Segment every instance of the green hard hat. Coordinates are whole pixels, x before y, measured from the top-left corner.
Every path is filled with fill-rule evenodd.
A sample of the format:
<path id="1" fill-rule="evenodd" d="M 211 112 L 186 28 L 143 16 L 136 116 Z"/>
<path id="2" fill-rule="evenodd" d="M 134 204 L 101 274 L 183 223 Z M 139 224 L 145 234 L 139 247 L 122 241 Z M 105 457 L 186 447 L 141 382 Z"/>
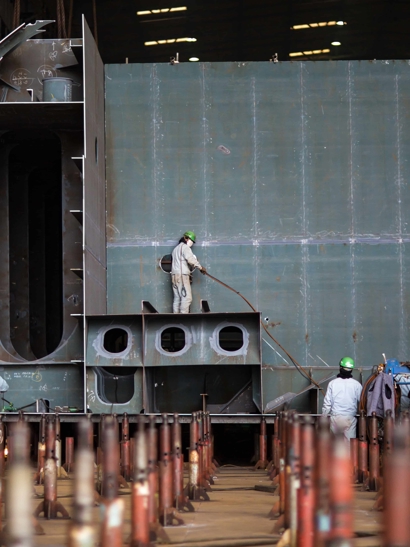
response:
<path id="1" fill-rule="evenodd" d="M 353 369 L 355 365 L 354 360 L 350 357 L 345 357 L 340 360 L 339 366 L 344 368 L 347 369 Z"/>
<path id="2" fill-rule="evenodd" d="M 194 232 L 192 231 L 186 231 L 183 236 L 190 239 L 195 243 L 196 239 L 196 236 Z"/>

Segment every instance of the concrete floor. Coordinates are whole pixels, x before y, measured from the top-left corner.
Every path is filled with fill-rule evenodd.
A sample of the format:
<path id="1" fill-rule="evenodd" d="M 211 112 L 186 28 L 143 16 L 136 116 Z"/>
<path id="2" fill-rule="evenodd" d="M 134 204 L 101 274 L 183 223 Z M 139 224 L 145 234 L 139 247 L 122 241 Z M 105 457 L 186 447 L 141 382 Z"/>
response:
<path id="1" fill-rule="evenodd" d="M 254 490 L 255 485 L 268 487 L 272 483 L 267 479 L 266 472 L 247 467 L 224 466 L 218 470 L 212 492 L 209 492 L 210 502 L 194 502 L 195 512 L 181 514 L 185 524 L 179 526 L 165 527 L 173 547 L 239 547 L 263 545 L 270 546 L 276 545 L 280 537 L 271 533 L 275 523 L 266 516 L 277 499 L 273 493 Z M 355 538 L 354 547 L 372 547 L 381 546 L 381 540 L 377 535 L 380 530 L 379 524 L 381 513 L 371 510 L 374 503 L 375 493 L 360 492 L 359 487 L 355 487 L 355 532 L 362 537 Z M 45 535 L 35 537 L 34 545 L 60 547 L 67 545 L 67 529 L 69 521 L 61 519 L 48 521 L 40 517 L 39 521 L 45 530 Z M 58 497 L 71 515 L 72 512 L 72 480 L 58 480 Z M 129 536 L 131 527 L 130 520 L 130 490 L 121 489 L 121 495 L 126 505 L 123 533 L 124 543 Z M 96 543 L 98 542 L 100 511 L 99 507 L 95 507 Z M 33 511 L 37 506 L 42 498 L 33 498 Z M 35 491 L 42 497 L 43 486 L 36 486 Z"/>

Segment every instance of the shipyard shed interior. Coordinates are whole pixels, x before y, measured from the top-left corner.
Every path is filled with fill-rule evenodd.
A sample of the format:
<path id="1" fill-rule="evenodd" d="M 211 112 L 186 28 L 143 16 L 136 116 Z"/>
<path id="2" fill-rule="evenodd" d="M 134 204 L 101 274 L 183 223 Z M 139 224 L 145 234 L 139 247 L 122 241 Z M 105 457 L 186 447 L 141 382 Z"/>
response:
<path id="1" fill-rule="evenodd" d="M 354 376 L 364 382 L 383 354 L 405 363 L 408 351 L 406 289 L 409 195 L 406 178 L 408 62 L 402 61 L 342 61 L 330 63 L 207 63 L 103 65 L 85 18 L 82 39 L 22 39 L 29 26 L 12 37 L 22 43 L 2 59 L 2 151 L 3 293 L 1 362 L 15 409 L 46 399 L 51 408 L 68 408 L 86 413 L 190 412 L 207 404 L 213 414 L 233 414 L 233 424 L 255 420 L 271 401 L 284 394 L 304 391 L 311 383 L 267 334 L 272 333 L 317 382 L 329 379 L 342 354 L 351 354 L 358 364 Z M 187 225 L 197 230 L 196 254 L 212 275 L 235 288 L 232 292 L 211 279 L 194 273 L 192 314 L 173 316 L 168 256 Z M 324 393 L 316 387 L 294 399 L 291 406 L 301 412 L 320 413 Z M 62 77 L 72 81 L 69 102 L 44 101 L 44 85 L 58 85 Z M 252 309 L 234 291 L 249 298 Z"/>
<path id="2" fill-rule="evenodd" d="M 213 454 L 220 464 L 255 465 L 280 477 L 280 465 L 275 460 L 275 440 L 299 431 L 299 414 L 319 417 L 327 384 L 338 375 L 340 356 L 351 355 L 356 362 L 353 376 L 364 386 L 379 366 L 407 387 L 410 376 L 408 331 L 409 161 L 410 125 L 408 113 L 410 83 L 408 60 L 354 60 L 335 56 L 329 63 L 323 49 L 313 64 L 313 49 L 286 62 L 274 56 L 270 59 L 180 62 L 178 55 L 164 62 L 132 62 L 132 55 L 119 62 L 103 62 L 98 47 L 96 2 L 90 2 L 92 17 L 79 20 L 76 7 L 71 14 L 76 36 L 61 35 L 62 7 L 58 7 L 58 38 L 44 34 L 52 19 L 23 22 L 7 34 L 2 19 L 0 49 L 0 210 L 2 260 L 0 264 L 0 375 L 9 386 L 2 394 L 2 422 L 30 421 L 32 461 L 44 434 L 54 434 L 45 416 L 58 414 L 63 437 L 74 438 L 77 422 L 88 416 L 88 423 L 99 422 L 91 447 L 121 434 L 109 420 L 118 416 L 125 445 L 146 418 L 167 428 L 167 415 L 173 415 L 172 424 L 181 424 L 179 449 L 187 461 L 192 455 L 193 412 L 198 412 L 205 460 Z M 196 230 L 195 254 L 211 275 L 193 274 L 191 314 L 173 314 L 169 255 L 186 229 Z M 370 476 L 365 477 L 358 463 L 354 476 L 372 491 L 381 489 L 370 468 L 378 458 L 369 443 Z M 305 417 L 299 433 L 308 445 L 325 430 Z M 367 420 L 368 436 L 378 437 L 376 420 Z M 393 432 L 384 435 L 384 454 L 390 453 Z M 162 525 L 170 526 L 176 516 L 165 509 Z M 70 472 L 71 443 L 62 448 Z M 399 450 L 405 436 L 398 428 L 396 444 Z M 210 482 L 214 466 L 209 461 L 205 466 Z M 206 500 L 206 493 L 193 494 L 192 501 Z M 401 410 L 408 409 L 407 396 L 402 396 Z M 388 463 L 380 472 L 392 477 Z M 46 495 L 41 510 L 46 518 Z M 265 439 L 273 435 L 269 451 Z"/>

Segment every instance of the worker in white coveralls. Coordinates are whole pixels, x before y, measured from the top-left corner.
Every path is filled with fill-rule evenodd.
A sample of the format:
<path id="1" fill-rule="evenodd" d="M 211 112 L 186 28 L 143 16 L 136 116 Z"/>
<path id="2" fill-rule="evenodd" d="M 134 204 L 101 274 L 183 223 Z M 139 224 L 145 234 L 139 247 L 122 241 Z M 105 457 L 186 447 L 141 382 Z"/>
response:
<path id="1" fill-rule="evenodd" d="M 195 232 L 187 231 L 180 240 L 178 245 L 174 249 L 172 253 L 172 267 L 171 272 L 173 292 L 173 313 L 179 313 L 188 314 L 192 300 L 191 283 L 192 271 L 197 267 L 205 276 L 206 270 L 198 261 L 191 249 L 196 240 Z"/>
<path id="2" fill-rule="evenodd" d="M 6 392 L 9 388 L 9 386 L 7 382 L 0 376 L 0 392 Z"/>
<path id="3" fill-rule="evenodd" d="M 352 372 L 354 368 L 354 360 L 349 357 L 343 357 L 339 363 L 340 371 L 337 377 L 329 383 L 324 400 L 322 411 L 323 415 L 330 415 L 330 428 L 333 433 L 343 433 L 348 442 L 352 438 L 356 438 L 356 429 L 357 421 L 356 416 L 358 409 L 358 405 L 361 395 L 362 389 L 362 385 L 352 377 Z"/>

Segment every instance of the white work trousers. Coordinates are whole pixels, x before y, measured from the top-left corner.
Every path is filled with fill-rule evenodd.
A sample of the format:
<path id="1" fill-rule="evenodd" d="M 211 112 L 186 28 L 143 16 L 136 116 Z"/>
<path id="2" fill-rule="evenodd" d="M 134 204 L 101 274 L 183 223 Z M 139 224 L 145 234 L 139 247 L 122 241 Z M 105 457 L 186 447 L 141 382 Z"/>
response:
<path id="1" fill-rule="evenodd" d="M 173 313 L 177 313 L 188 314 L 189 310 L 192 300 L 192 295 L 190 279 L 190 275 L 178 274 L 172 275 L 173 299 Z"/>
<path id="2" fill-rule="evenodd" d="M 357 419 L 353 416 L 348 416 L 336 415 L 330 417 L 330 428 L 333 433 L 338 434 L 342 433 L 347 441 L 350 442 L 350 439 L 356 437 L 356 431 Z"/>

